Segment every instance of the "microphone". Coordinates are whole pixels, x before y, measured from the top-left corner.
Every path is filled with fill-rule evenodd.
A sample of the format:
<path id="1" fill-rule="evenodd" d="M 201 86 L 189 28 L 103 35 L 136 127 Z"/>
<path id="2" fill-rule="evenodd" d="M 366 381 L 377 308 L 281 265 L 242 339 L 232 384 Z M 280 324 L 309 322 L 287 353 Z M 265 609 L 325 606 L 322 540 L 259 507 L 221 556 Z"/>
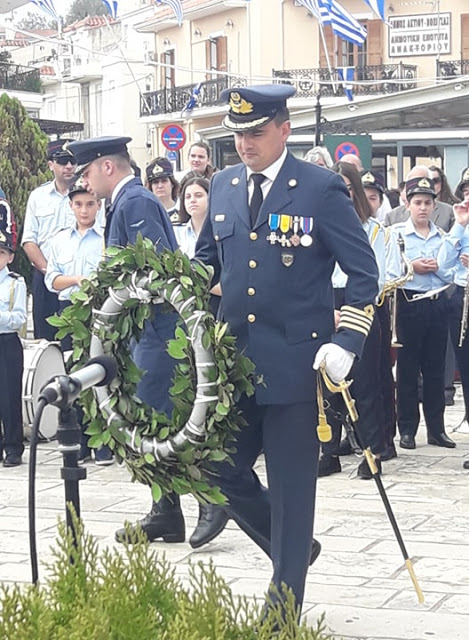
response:
<path id="1" fill-rule="evenodd" d="M 43 399 L 49 404 L 57 406 L 70 405 L 74 402 L 81 392 L 93 386 L 107 386 L 114 380 L 118 372 L 117 364 L 114 358 L 107 356 L 100 356 L 90 360 L 85 367 L 68 375 L 63 375 L 57 376 L 50 382 L 45 385 L 41 390 L 38 400 Z"/>

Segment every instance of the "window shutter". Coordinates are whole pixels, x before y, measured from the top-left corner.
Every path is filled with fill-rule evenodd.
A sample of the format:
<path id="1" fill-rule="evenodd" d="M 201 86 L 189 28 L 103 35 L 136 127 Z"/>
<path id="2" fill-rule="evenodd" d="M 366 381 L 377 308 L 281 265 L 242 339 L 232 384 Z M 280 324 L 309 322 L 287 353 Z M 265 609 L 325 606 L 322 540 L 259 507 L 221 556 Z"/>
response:
<path id="1" fill-rule="evenodd" d="M 331 25 L 327 25 L 323 28 L 324 30 L 324 37 L 326 44 L 328 54 L 330 63 L 333 68 L 336 64 L 336 58 L 334 54 L 334 36 Z M 322 38 L 320 36 L 319 40 L 320 54 L 320 68 L 327 68 L 327 58 L 325 54 L 324 49 Z"/>
<path id="2" fill-rule="evenodd" d="M 383 22 L 380 20 L 371 20 L 367 22 L 366 26 L 368 34 L 367 37 L 367 65 L 381 65 L 383 61 L 382 49 L 383 45 Z"/>
<path id="3" fill-rule="evenodd" d="M 469 14 L 461 14 L 461 59 L 465 60 L 469 59 Z"/>

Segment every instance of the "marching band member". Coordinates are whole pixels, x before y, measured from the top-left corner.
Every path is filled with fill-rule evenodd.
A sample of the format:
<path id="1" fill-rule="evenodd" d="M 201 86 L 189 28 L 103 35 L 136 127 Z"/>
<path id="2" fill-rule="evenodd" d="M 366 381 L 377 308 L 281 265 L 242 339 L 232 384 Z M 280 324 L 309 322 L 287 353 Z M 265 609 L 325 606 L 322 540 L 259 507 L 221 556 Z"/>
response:
<path id="1" fill-rule="evenodd" d="M 401 448 L 414 449 L 419 420 L 418 375 L 421 370 L 423 383 L 423 409 L 427 430 L 427 442 L 432 445 L 452 448 L 456 444 L 446 435 L 444 423 L 445 395 L 444 365 L 448 331 L 447 300 L 444 283 L 451 282 L 451 272 L 438 263 L 437 256 L 443 241 L 441 232 L 430 219 L 434 209 L 436 195 L 431 178 L 413 178 L 406 183 L 406 194 L 410 215 L 407 221 L 393 225 L 391 229 L 393 241 L 397 243 L 400 234 L 404 242 L 404 253 L 412 262 L 414 274 L 410 287 L 398 290 L 397 325 L 398 337 L 403 346 L 397 352 L 397 416 Z M 390 265 L 390 280 L 400 275 L 400 261 Z"/>
<path id="2" fill-rule="evenodd" d="M 464 325 L 467 325 L 467 319 L 463 318 L 464 301 L 469 302 L 469 212 L 469 167 L 462 172 L 461 180 L 456 190 L 456 195 L 463 201 L 453 206 L 455 222 L 449 234 L 444 237 L 438 256 L 438 262 L 441 269 L 453 269 L 455 287 L 449 297 L 449 322 L 451 338 L 456 355 L 462 386 L 465 408 L 466 420 L 469 415 L 469 340 L 466 334 L 464 338 Z"/>

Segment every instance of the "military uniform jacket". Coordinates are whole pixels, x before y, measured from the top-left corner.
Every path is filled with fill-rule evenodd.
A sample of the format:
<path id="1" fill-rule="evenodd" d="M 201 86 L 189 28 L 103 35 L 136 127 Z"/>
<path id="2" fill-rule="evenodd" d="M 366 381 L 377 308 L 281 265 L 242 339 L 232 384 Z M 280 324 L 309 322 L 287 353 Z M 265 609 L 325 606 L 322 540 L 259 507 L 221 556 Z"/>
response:
<path id="1" fill-rule="evenodd" d="M 177 245 L 171 223 L 165 209 L 154 195 L 142 185 L 140 178 L 133 178 L 120 189 L 106 216 L 106 228 L 105 232 L 106 246 L 114 246 L 123 247 L 136 242 L 138 232 L 145 238 L 149 238 L 160 247 L 164 247 L 175 250 Z"/>
<path id="2" fill-rule="evenodd" d="M 237 343 L 255 363 L 257 376 L 256 399 L 259 404 L 284 404 L 314 400 L 315 394 L 315 377 L 312 368 L 315 355 L 321 344 L 332 341 L 360 356 L 372 320 L 373 302 L 378 292 L 378 270 L 373 252 L 341 178 L 332 172 L 298 160 L 289 153 L 260 210 L 256 225 L 251 229 L 245 166 L 238 165 L 216 174 L 212 179 L 208 215 L 197 244 L 196 258 L 215 267 L 214 282 L 221 281 L 223 314 L 238 339 Z M 269 213 L 308 217 L 311 227 L 312 245 L 283 247 L 280 242 L 270 243 Z M 348 277 L 339 331 L 334 333 L 333 296 L 331 277 L 336 261 Z"/>

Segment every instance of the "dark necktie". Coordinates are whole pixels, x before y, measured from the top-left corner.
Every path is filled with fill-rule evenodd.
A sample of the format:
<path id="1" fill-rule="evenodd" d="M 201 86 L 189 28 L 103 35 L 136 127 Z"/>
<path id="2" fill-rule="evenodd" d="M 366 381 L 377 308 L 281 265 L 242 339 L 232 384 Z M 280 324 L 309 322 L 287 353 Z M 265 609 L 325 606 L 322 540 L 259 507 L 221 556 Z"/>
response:
<path id="1" fill-rule="evenodd" d="M 255 227 L 254 226 L 257 220 L 258 214 L 262 204 L 263 200 L 263 195 L 261 187 L 262 182 L 265 180 L 265 176 L 260 173 L 254 173 L 251 175 L 251 179 L 254 185 L 254 188 L 250 203 L 250 207 L 251 227 Z"/>

